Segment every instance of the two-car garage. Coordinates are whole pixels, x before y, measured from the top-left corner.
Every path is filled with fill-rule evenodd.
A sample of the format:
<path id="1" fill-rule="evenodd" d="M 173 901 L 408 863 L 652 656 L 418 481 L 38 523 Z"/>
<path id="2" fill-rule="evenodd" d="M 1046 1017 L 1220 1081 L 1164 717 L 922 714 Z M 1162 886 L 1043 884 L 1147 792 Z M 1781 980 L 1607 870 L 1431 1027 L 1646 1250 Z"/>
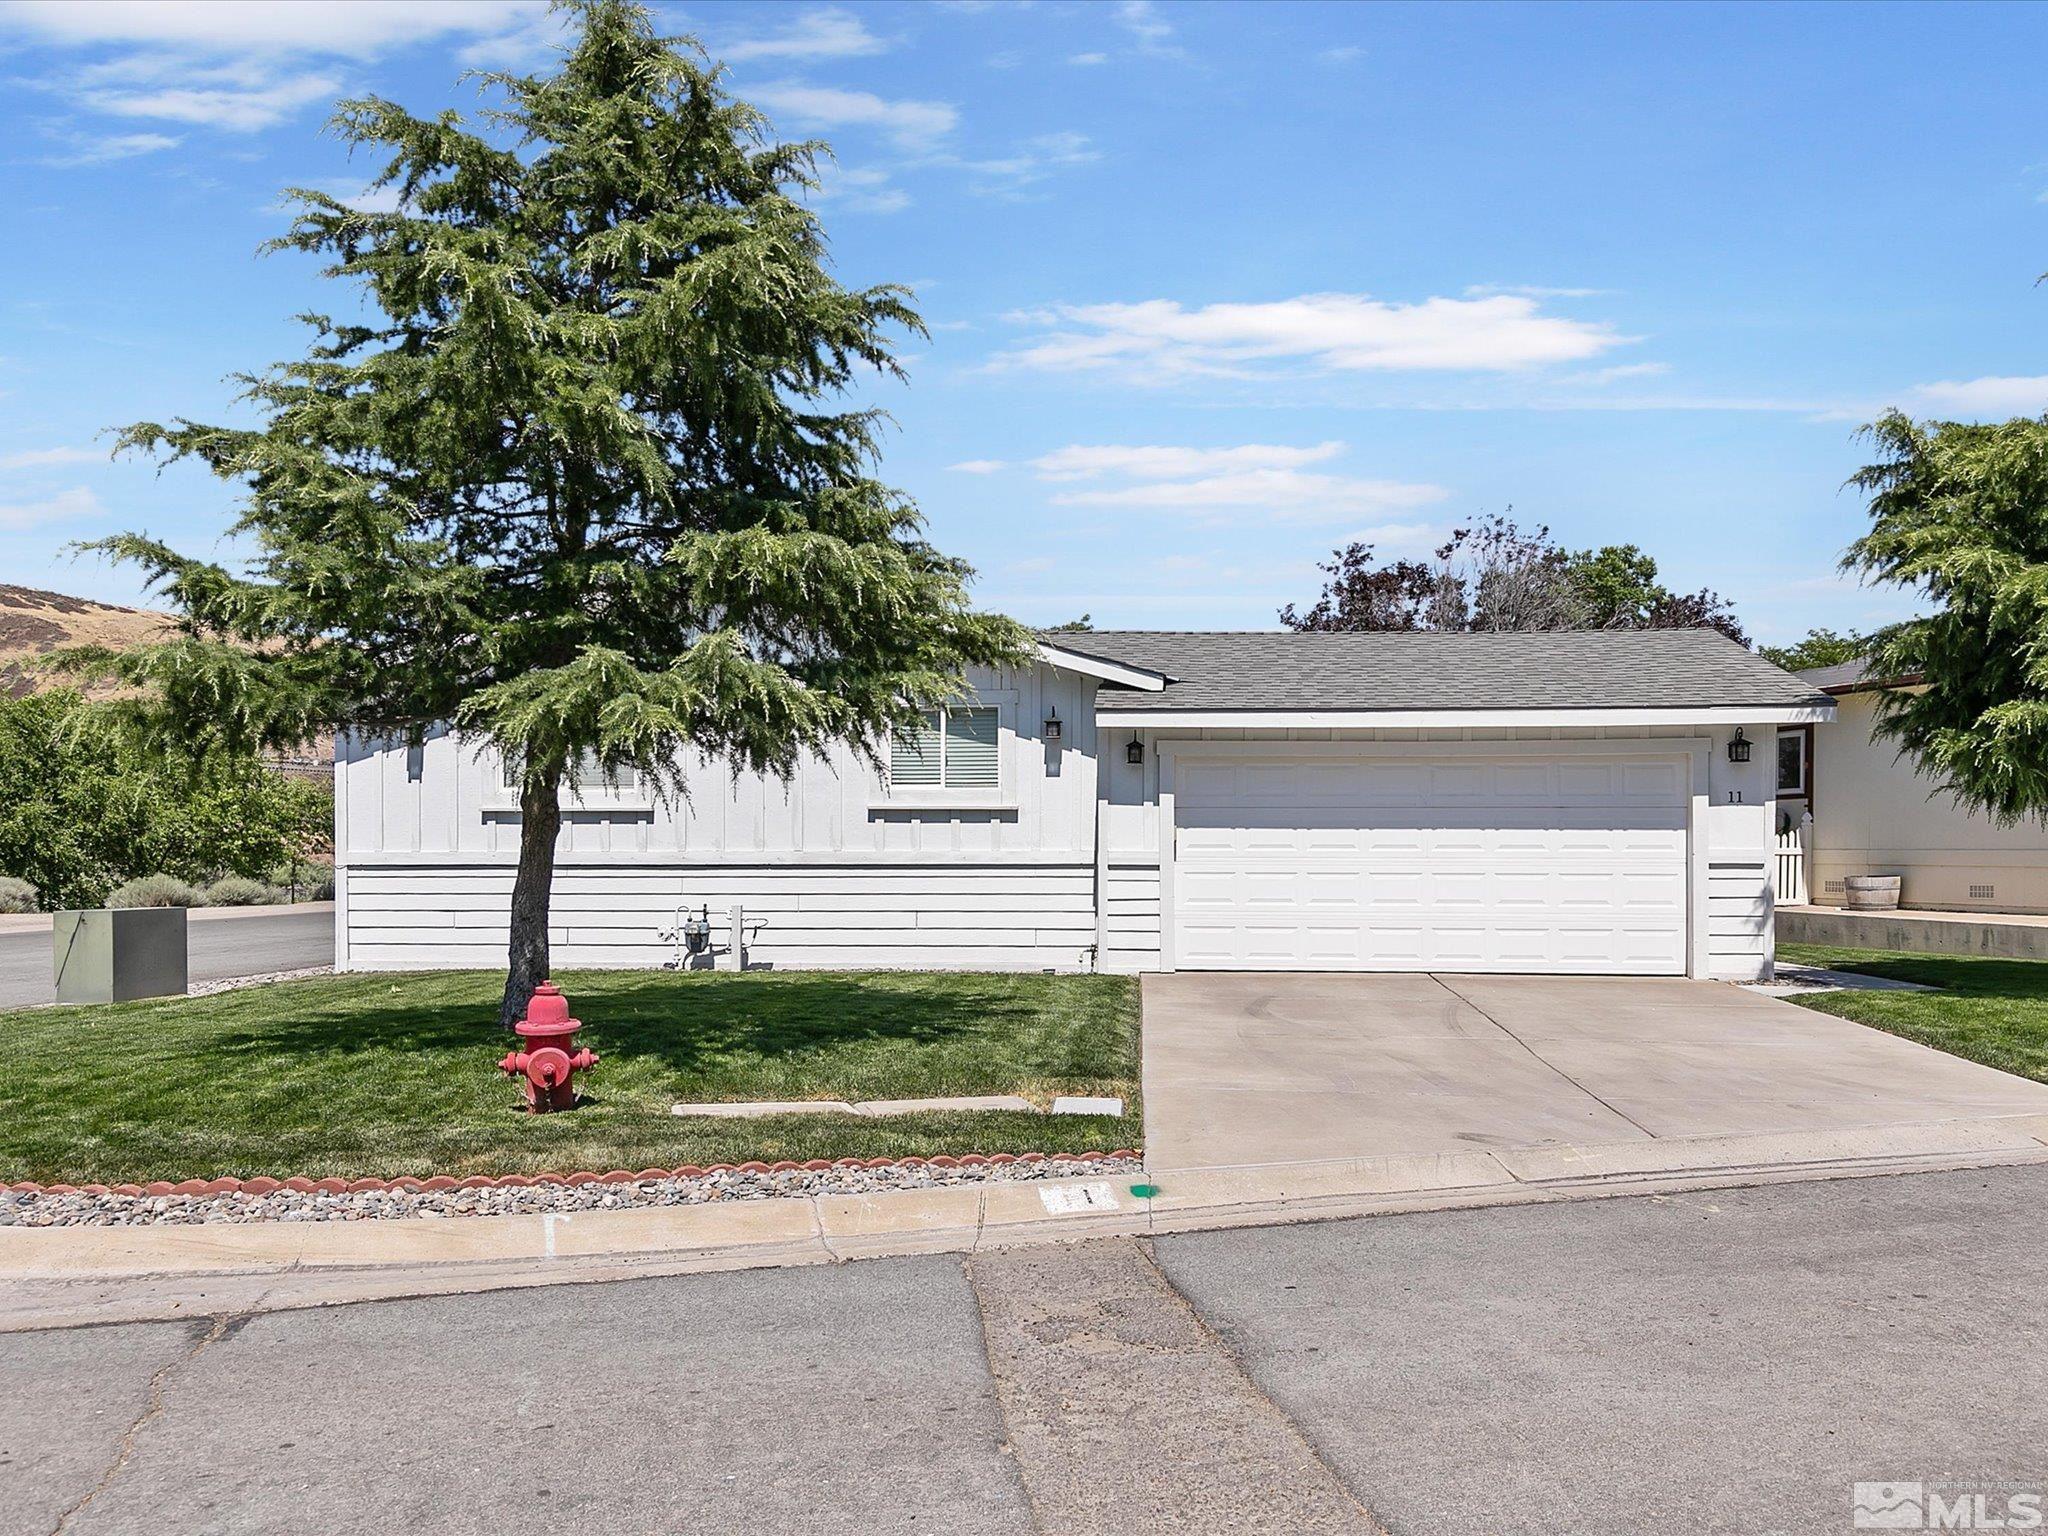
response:
<path id="1" fill-rule="evenodd" d="M 1237 747 L 1205 755 L 1194 743 L 1170 755 L 1172 865 L 1166 902 L 1173 967 L 1184 969 L 1427 971 L 1682 974 L 1688 970 L 1689 834 L 1695 758 L 1675 743 L 1658 751 L 1362 751 L 1320 746 Z"/>
<path id="2" fill-rule="evenodd" d="M 1097 668 L 1096 742 L 1112 747 L 1099 758 L 1099 964 L 1127 970 L 1374 971 L 1671 975 L 1754 981 L 1772 973 L 1775 894 L 1784 860 L 1800 856 L 1777 811 L 1774 742 L 1780 729 L 1832 718 L 1828 697 L 1714 630 L 1307 630 L 1260 632 L 1096 631 L 1047 644 L 1055 663 Z"/>

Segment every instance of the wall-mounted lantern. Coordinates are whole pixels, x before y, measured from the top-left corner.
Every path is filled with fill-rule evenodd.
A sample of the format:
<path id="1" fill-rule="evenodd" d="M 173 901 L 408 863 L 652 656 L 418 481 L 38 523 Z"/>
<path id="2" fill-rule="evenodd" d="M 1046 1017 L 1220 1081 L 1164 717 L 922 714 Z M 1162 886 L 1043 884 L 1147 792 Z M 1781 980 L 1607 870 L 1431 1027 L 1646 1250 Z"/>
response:
<path id="1" fill-rule="evenodd" d="M 1134 732 L 1125 750 L 1125 759 L 1127 763 L 1134 766 L 1141 765 L 1144 760 L 1144 749 L 1142 743 Z"/>
<path id="2" fill-rule="evenodd" d="M 1728 744 L 1727 751 L 1731 763 L 1746 763 L 1750 761 L 1752 745 L 1746 738 L 1742 728 L 1738 727 Z"/>
<path id="3" fill-rule="evenodd" d="M 1062 739 L 1063 725 L 1057 714 L 1056 705 L 1050 709 L 1047 719 L 1043 723 L 1043 736 L 1046 741 L 1057 742 Z"/>

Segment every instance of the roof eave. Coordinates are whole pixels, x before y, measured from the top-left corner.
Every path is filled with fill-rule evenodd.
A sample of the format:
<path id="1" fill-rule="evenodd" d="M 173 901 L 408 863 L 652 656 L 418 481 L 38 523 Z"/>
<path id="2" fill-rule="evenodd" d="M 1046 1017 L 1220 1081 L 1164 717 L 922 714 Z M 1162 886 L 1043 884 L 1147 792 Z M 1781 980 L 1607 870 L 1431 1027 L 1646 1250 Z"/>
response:
<path id="1" fill-rule="evenodd" d="M 1041 638 L 1038 642 L 1038 655 L 1046 664 L 1120 686 L 1146 692 L 1162 692 L 1170 681 L 1166 674 L 1091 655 Z"/>
<path id="2" fill-rule="evenodd" d="M 1587 726 L 1770 725 L 1825 723 L 1834 720 L 1837 708 L 1830 697 L 1815 695 L 1799 702 L 1638 707 L 1558 707 L 1387 709 L 1308 709 L 1159 707 L 1098 697 L 1097 724 L 1108 728 L 1329 729 L 1446 729 L 1488 727 L 1554 728 Z"/>
<path id="3" fill-rule="evenodd" d="M 1838 697 L 1850 694 L 1920 686 L 1925 685 L 1925 675 L 1921 673 L 1909 673 L 1890 678 L 1865 679 L 1823 687 L 1820 691 L 1832 697 Z"/>

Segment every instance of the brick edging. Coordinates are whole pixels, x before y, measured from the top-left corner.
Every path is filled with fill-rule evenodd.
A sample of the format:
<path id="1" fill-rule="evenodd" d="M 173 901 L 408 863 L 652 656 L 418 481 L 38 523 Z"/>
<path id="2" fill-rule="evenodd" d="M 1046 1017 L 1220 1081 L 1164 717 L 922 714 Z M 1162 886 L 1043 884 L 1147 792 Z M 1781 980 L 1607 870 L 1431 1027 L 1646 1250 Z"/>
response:
<path id="1" fill-rule="evenodd" d="M 262 1196 L 278 1191 L 344 1193 L 402 1190 L 413 1192 L 520 1187 L 539 1185 L 579 1187 L 595 1183 L 615 1184 L 704 1177 L 720 1173 L 824 1172 L 836 1168 L 863 1169 L 988 1166 L 1051 1161 L 1090 1162 L 1139 1159 L 1142 1154 L 1129 1148 L 1109 1152 L 941 1155 L 924 1157 L 787 1161 L 682 1166 L 677 1168 L 521 1175 L 456 1177 L 450 1176 L 342 1179 L 335 1176 L 316 1180 L 298 1176 L 281 1179 L 262 1176 L 246 1180 L 232 1177 L 113 1185 L 17 1182 L 3 1186 L 8 1192 L 39 1195 L 206 1196 L 240 1193 Z"/>

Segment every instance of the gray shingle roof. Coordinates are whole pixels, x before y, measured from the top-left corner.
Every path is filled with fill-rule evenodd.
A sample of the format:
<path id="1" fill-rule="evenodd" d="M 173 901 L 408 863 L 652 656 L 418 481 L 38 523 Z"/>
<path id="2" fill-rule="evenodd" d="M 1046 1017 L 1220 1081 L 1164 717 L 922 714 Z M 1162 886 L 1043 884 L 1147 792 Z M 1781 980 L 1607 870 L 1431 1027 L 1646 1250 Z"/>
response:
<path id="1" fill-rule="evenodd" d="M 1045 633 L 1046 642 L 1079 654 L 1164 674 L 1172 681 L 1160 692 L 1103 684 L 1100 706 L 1130 711 L 1251 710 L 1345 710 L 1774 707 L 1830 704 L 1814 687 L 1712 630 L 1579 631 L 1539 633 L 1098 631 Z"/>
<path id="2" fill-rule="evenodd" d="M 1796 675 L 1811 686 L 1833 695 L 1909 687 L 1925 683 L 1925 677 L 1921 671 L 1892 676 L 1880 675 L 1874 668 L 1870 658 L 1865 657 L 1828 667 L 1803 670 Z"/>
<path id="3" fill-rule="evenodd" d="M 1854 688 L 1870 680 L 1870 664 L 1868 658 L 1859 657 L 1846 662 L 1824 667 L 1800 670 L 1796 675 L 1815 689 Z"/>

